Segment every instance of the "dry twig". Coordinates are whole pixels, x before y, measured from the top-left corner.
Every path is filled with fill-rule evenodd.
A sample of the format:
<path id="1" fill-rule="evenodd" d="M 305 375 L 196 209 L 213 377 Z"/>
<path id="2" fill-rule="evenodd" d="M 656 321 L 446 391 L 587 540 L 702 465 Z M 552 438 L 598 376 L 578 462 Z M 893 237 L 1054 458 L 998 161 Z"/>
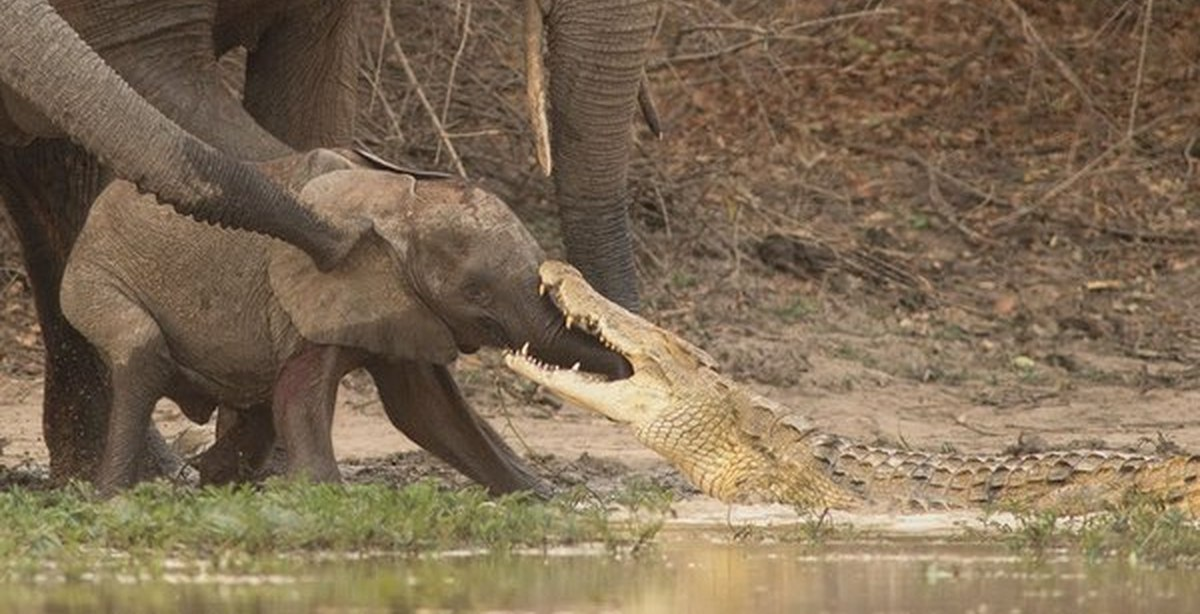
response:
<path id="1" fill-rule="evenodd" d="M 1010 213 L 993 221 L 990 226 L 995 229 L 1012 223 L 1039 209 L 1043 209 L 1052 199 L 1056 198 L 1081 179 L 1090 173 L 1111 156 L 1131 143 L 1140 135 L 1195 109 L 1193 107 L 1176 113 L 1162 115 L 1128 134 L 1119 141 L 1107 148 L 1070 176 L 1061 181 L 1031 203 L 1019 207 Z"/>
<path id="2" fill-rule="evenodd" d="M 452 59 L 446 82 L 446 91 L 444 96 L 440 119 L 442 124 L 446 124 L 455 84 L 456 74 L 471 31 L 472 2 L 468 1 L 463 5 L 462 14 L 461 36 L 457 47 Z"/>
<path id="3" fill-rule="evenodd" d="M 1108 125 L 1110 129 L 1114 127 L 1112 121 L 1101 111 L 1089 89 L 1070 67 L 1050 49 L 1048 45 L 1031 22 L 1027 13 L 1013 0 L 1004 0 L 1010 9 L 1016 14 L 1021 23 L 1022 32 L 1026 39 L 1043 55 L 1051 61 L 1063 77 L 1077 92 L 1088 109 Z"/>
<path id="4" fill-rule="evenodd" d="M 841 22 L 855 20 L 866 17 L 892 16 L 900 13 L 895 9 L 878 9 L 857 11 L 790 24 L 778 32 L 786 33 L 796 30 L 807 28 L 815 28 L 830 25 Z M 745 24 L 697 24 L 699 25 L 685 27 L 680 29 L 680 36 L 696 32 L 709 31 L 724 31 L 747 32 L 770 37 L 771 31 L 760 26 Z"/>
<path id="5" fill-rule="evenodd" d="M 932 164 L 926 162 L 925 167 L 929 186 L 928 190 L 930 203 L 935 207 L 935 211 L 947 222 L 962 234 L 969 244 L 977 245 L 986 245 L 995 247 L 998 243 L 970 228 L 962 221 L 954 211 L 952 206 L 942 196 L 937 175 Z"/>
<path id="6" fill-rule="evenodd" d="M 435 110 L 429 101 L 422 86 L 416 76 L 395 32 L 391 14 L 391 0 L 385 0 L 383 10 L 385 36 L 390 40 L 393 51 L 401 65 L 410 84 L 414 89 L 420 101 L 436 131 L 442 144 L 446 147 L 457 172 L 461 177 L 466 178 L 467 174 L 463 165 L 461 159 Z"/>
<path id="7" fill-rule="evenodd" d="M 378 79 L 378 74 L 373 75 L 364 70 L 360 70 L 360 74 L 371 84 L 372 94 L 372 100 L 379 99 L 381 107 L 386 115 L 392 131 L 392 138 L 399 141 L 404 141 L 404 136 L 399 119 L 391 104 L 383 93 L 380 81 Z"/>
<path id="8" fill-rule="evenodd" d="M 1153 0 L 1146 0 L 1142 24 L 1142 34 L 1134 88 L 1131 98 L 1127 129 L 1127 138 L 1132 138 L 1135 130 L 1137 108 L 1144 76 L 1145 60 L 1148 43 L 1153 7 Z"/>
<path id="9" fill-rule="evenodd" d="M 656 71 L 665 67 L 688 63 L 703 62 L 734 54 L 757 45 L 779 41 L 810 42 L 816 41 L 813 37 L 791 34 L 797 30 L 812 28 L 868 17 L 888 16 L 898 14 L 895 9 L 877 9 L 873 10 L 859 11 L 823 18 L 794 23 L 778 29 L 770 29 L 759 26 L 743 24 L 703 24 L 683 29 L 679 32 L 679 39 L 691 33 L 709 31 L 726 31 L 752 34 L 751 38 L 714 50 L 681 54 L 651 61 L 647 66 L 647 72 Z"/>
<path id="10" fill-rule="evenodd" d="M 942 302 L 933 284 L 925 277 L 911 270 L 903 262 L 900 254 L 866 246 L 853 242 L 824 240 L 805 228 L 769 233 L 757 246 L 759 260 L 775 268 L 803 276 L 818 275 L 830 270 L 839 269 L 863 279 L 882 285 L 891 284 L 917 294 L 930 303 L 935 304 Z"/>

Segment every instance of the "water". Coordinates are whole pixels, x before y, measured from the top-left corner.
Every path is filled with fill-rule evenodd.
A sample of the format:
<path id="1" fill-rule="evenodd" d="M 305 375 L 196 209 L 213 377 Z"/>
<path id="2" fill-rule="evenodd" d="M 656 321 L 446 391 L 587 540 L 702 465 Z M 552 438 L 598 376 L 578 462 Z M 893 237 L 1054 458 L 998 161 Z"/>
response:
<path id="1" fill-rule="evenodd" d="M 117 581 L 0 585 L 0 610 L 20 612 L 344 612 L 474 611 L 704 613 L 750 612 L 875 613 L 1012 613 L 1023 612 L 1152 613 L 1196 612 L 1200 599 L 1200 573 L 1184 570 L 1154 570 L 1115 560 L 1091 564 L 1069 557 L 1038 563 L 1012 555 L 1001 546 L 947 543 L 861 543 L 825 546 L 712 543 L 698 532 L 665 537 L 655 551 L 636 557 L 616 558 L 602 554 L 578 552 L 512 556 L 458 555 L 311 564 L 284 575 L 190 578 L 168 574 L 163 580 L 123 583 Z"/>

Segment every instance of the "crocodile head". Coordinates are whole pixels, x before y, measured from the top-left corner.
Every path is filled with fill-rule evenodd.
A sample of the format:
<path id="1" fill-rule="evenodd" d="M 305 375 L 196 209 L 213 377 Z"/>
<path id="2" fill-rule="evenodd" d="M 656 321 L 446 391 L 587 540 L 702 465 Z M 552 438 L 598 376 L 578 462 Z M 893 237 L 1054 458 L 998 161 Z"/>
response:
<path id="1" fill-rule="evenodd" d="M 513 370 L 573 402 L 619 422 L 630 423 L 640 441 L 666 458 L 703 491 L 722 500 L 739 502 L 776 501 L 805 506 L 848 505 L 853 499 L 811 467 L 812 455 L 790 453 L 814 431 L 805 420 L 719 374 L 714 360 L 698 347 L 611 302 L 594 290 L 573 267 L 551 260 L 540 265 L 542 288 L 565 315 L 568 326 L 588 333 L 625 358 L 632 367 L 632 376 L 614 380 L 583 371 L 550 366 L 522 351 L 506 354 L 506 364 Z"/>
<path id="2" fill-rule="evenodd" d="M 567 369 L 544 363 L 525 351 L 507 352 L 505 358 L 506 364 L 514 371 L 572 401 L 617 421 L 631 424 L 639 430 L 649 427 L 666 411 L 703 389 L 701 379 L 715 369 L 715 362 L 708 354 L 674 334 L 655 325 L 605 298 L 590 286 L 575 268 L 560 261 L 545 261 L 540 268 L 541 284 L 540 291 L 548 295 L 564 314 L 568 328 L 582 330 L 625 358 L 632 366 L 632 376 L 615 381 L 577 368 Z"/>

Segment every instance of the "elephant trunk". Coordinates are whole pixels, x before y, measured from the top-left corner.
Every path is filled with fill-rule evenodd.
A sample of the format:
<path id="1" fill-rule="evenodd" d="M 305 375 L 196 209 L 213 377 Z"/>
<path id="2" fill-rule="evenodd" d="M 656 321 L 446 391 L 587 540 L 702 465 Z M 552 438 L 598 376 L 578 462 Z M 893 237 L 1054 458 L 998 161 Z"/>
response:
<path id="1" fill-rule="evenodd" d="M 531 341 L 530 352 L 540 360 L 564 368 L 570 368 L 577 363 L 581 370 L 602 375 L 611 380 L 627 378 L 633 374 L 632 366 L 622 355 L 606 347 L 596 338 L 581 330 L 567 327 L 565 319 L 558 309 L 548 297 L 542 297 L 542 311 L 545 316 L 541 318 L 540 333 Z"/>
<path id="2" fill-rule="evenodd" d="M 249 166 L 224 155 L 190 135 L 139 96 L 76 33 L 45 0 L 4 0 L 0 5 L 0 80 L 29 102 L 61 130 L 113 168 L 117 174 L 158 195 L 181 213 L 200 221 L 267 234 L 297 245 L 325 268 L 333 266 L 351 247 L 354 238 L 323 220 Z"/>
<path id="3" fill-rule="evenodd" d="M 657 5 L 656 0 L 555 0 L 546 18 L 548 34 L 553 165 L 557 198 L 568 258 L 603 295 L 635 311 L 639 305 L 628 210 L 627 167 L 632 148 L 632 121 L 638 106 L 638 92 Z"/>

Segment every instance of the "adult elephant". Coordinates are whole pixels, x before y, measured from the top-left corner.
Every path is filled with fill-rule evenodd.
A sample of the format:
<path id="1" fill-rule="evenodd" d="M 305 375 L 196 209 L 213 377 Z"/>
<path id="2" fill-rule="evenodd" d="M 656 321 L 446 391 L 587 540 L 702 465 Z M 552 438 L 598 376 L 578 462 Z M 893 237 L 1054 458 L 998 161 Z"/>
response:
<path id="1" fill-rule="evenodd" d="M 347 144 L 353 133 L 358 31 L 364 0 L 49 0 L 64 18 L 142 95 L 161 111 L 204 141 L 243 158 L 261 159 L 282 154 L 284 145 L 300 149 Z M 568 257 L 601 292 L 631 308 L 638 305 L 627 210 L 627 164 L 632 148 L 631 127 L 658 0 L 510 0 L 525 3 L 526 22 L 548 35 L 549 101 L 553 172 Z M 239 45 L 249 50 L 244 100 L 238 100 L 221 85 L 214 58 Z M 60 68 L 38 76 L 80 90 L 89 84 Z M 43 5 L 44 0 L 20 0 L 4 10 L 13 15 L 22 6 Z M 51 112 L 44 98 L 26 97 L 38 112 Z M 12 38 L 21 26 L 14 19 L 0 35 Z M 540 37 L 527 37 L 527 47 L 540 50 Z M 94 152 L 98 144 L 84 144 Z"/>
<path id="2" fill-rule="evenodd" d="M 360 0 L 50 0 L 69 28 L 40 0 L 6 0 L 0 8 L 0 79 L 11 91 L 0 91 L 6 112 L 0 114 L 0 137 L 19 145 L 32 137 L 64 133 L 81 146 L 45 139 L 0 150 L 0 189 L 21 240 L 47 346 L 45 431 L 55 477 L 86 476 L 95 465 L 107 399 L 106 380 L 92 350 L 62 318 L 56 297 L 63 264 L 91 202 L 108 179 L 92 152 L 116 171 L 199 219 L 268 233 L 294 243 L 325 264 L 335 260 L 353 238 L 300 214 L 290 198 L 218 151 L 246 160 L 264 160 L 298 149 L 346 144 L 353 135 Z M 638 307 L 627 211 L 626 167 L 632 146 L 631 125 L 657 0 L 524 0 L 529 18 L 542 17 L 548 38 L 549 96 L 554 178 L 568 256 L 602 292 L 629 307 Z M 216 59 L 237 45 L 249 49 L 244 97 L 240 100 L 221 83 Z M 171 120 L 213 148 L 204 147 L 170 124 Z M 124 78 L 132 92 L 104 68 L 105 62 Z M 71 27 L 104 59 L 82 46 Z M 254 208 L 232 206 L 237 202 L 257 204 Z"/>
<path id="3" fill-rule="evenodd" d="M 51 474 L 56 480 L 88 476 L 97 463 L 107 417 L 108 387 L 103 367 L 90 346 L 63 320 L 58 303 L 58 287 L 64 263 L 92 200 L 110 175 L 98 162 L 96 156 L 119 174 L 158 194 L 180 212 L 206 222 L 261 232 L 298 245 L 324 267 L 332 266 L 350 249 L 356 237 L 319 219 L 252 168 L 192 136 L 131 89 L 44 0 L 6 0 L 0 4 L 0 156 L 0 192 L 21 243 L 38 310 L 46 352 L 44 434 L 51 457 Z M 34 138 L 68 134 L 72 141 Z"/>

